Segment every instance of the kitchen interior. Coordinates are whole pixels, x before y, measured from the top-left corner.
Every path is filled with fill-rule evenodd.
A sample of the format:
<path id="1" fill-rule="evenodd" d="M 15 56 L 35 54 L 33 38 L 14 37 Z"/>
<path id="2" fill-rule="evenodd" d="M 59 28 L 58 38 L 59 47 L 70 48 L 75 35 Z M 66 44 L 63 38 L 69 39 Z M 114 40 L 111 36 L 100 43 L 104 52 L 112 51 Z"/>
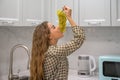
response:
<path id="1" fill-rule="evenodd" d="M 13 75 L 22 76 L 29 76 L 29 61 L 32 43 L 32 39 L 33 33 L 35 26 L 43 21 L 47 21 L 51 22 L 56 25 L 58 24 L 58 20 L 56 12 L 58 9 L 62 9 L 63 5 L 67 5 L 72 8 L 72 16 L 76 23 L 81 26 L 85 29 L 86 39 L 82 46 L 76 51 L 68 57 L 69 63 L 69 71 L 68 80 L 120 80 L 120 69 L 119 71 L 117 67 L 116 70 L 118 70 L 118 74 L 114 75 L 103 75 L 104 71 L 100 71 L 103 66 L 102 62 L 101 61 L 105 60 L 109 62 L 110 60 L 112 65 L 116 64 L 118 68 L 120 65 L 120 58 L 119 60 L 120 54 L 120 0 L 0 0 L 0 80 L 9 80 L 8 77 L 11 71 Z M 58 45 L 64 43 L 65 43 L 73 38 L 72 33 L 70 26 L 71 25 L 67 22 L 67 28 L 62 39 L 59 40 Z M 24 79 L 15 79 L 18 80 L 26 80 Z M 111 56 L 110 58 L 108 57 Z"/>

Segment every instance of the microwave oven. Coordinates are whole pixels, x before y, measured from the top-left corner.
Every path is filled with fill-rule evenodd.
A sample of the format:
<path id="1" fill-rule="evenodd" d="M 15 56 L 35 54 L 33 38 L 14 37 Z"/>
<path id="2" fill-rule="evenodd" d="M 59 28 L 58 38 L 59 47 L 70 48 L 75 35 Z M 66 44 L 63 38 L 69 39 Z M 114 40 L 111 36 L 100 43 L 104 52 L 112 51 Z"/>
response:
<path id="1" fill-rule="evenodd" d="M 99 80 L 120 80 L 120 56 L 100 56 L 99 59 Z"/>

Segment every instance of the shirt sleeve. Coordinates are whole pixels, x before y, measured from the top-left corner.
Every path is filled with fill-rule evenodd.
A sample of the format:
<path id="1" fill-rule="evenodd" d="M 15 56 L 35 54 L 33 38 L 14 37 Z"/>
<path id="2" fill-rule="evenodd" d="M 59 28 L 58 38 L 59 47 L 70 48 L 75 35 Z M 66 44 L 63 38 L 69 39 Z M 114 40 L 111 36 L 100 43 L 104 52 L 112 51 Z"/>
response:
<path id="1" fill-rule="evenodd" d="M 74 39 L 73 39 L 65 44 L 57 46 L 54 46 L 52 49 L 52 51 L 54 51 L 53 55 L 66 56 L 70 55 L 72 53 L 79 48 L 80 48 L 80 47 L 83 43 L 85 39 L 85 34 L 84 29 L 78 26 L 74 26 L 76 27 L 72 27 L 73 35 L 74 35 Z"/>

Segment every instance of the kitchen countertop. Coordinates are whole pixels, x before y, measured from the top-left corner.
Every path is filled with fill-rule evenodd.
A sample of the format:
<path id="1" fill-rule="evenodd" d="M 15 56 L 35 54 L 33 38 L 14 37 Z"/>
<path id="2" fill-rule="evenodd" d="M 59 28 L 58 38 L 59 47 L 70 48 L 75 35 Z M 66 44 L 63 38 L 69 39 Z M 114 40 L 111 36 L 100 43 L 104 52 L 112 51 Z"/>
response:
<path id="1" fill-rule="evenodd" d="M 81 76 L 77 74 L 77 70 L 74 70 L 70 69 L 69 72 L 68 76 L 68 80 L 99 80 L 98 75 L 99 74 L 95 74 L 94 76 Z"/>
<path id="2" fill-rule="evenodd" d="M 84 77 L 77 74 L 77 70 L 75 70 L 69 69 L 68 80 L 99 80 L 98 77 L 98 75 L 90 76 Z M 19 76 L 23 76 L 24 75 L 25 76 L 29 76 L 29 74 L 30 76 L 29 71 L 26 71 L 19 73 Z M 8 75 L 4 75 L 6 76 L 2 76 L 0 79 L 1 80 L 8 80 Z"/>

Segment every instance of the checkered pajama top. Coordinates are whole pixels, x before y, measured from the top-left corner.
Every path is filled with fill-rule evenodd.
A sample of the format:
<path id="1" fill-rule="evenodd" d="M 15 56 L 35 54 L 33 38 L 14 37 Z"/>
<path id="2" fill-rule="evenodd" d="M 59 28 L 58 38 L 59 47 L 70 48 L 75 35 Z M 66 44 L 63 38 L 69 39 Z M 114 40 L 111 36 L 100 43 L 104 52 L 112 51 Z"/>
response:
<path id="1" fill-rule="evenodd" d="M 67 80 L 68 76 L 68 66 L 69 68 L 68 63 L 67 56 L 69 55 L 79 48 L 80 48 L 80 47 L 83 43 L 85 39 L 85 36 L 84 31 L 81 27 L 77 26 L 73 27 L 72 26 L 72 30 L 74 34 L 74 39 L 70 41 L 65 44 L 61 45 L 57 46 L 59 45 L 54 45 L 50 46 L 48 50 L 45 54 L 44 70 L 44 76 L 45 80 Z"/>

